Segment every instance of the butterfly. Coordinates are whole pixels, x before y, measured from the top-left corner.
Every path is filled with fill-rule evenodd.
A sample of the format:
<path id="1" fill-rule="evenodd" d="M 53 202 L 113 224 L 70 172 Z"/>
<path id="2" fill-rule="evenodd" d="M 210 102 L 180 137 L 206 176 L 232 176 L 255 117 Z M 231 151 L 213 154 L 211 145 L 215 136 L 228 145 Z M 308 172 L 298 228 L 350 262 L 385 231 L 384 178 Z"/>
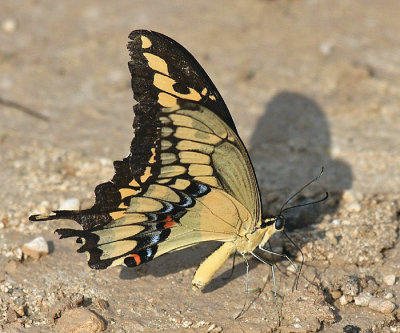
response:
<path id="1" fill-rule="evenodd" d="M 77 237 L 78 243 L 83 243 L 77 252 L 88 252 L 88 265 L 94 269 L 104 269 L 111 266 L 122 265 L 133 267 L 143 264 L 166 253 L 186 248 L 206 241 L 218 241 L 222 244 L 200 264 L 192 280 L 193 287 L 201 288 L 207 284 L 230 256 L 236 252 L 244 255 L 264 246 L 273 234 L 284 229 L 285 219 L 281 214 L 263 219 L 260 194 L 254 170 L 247 151 L 239 135 L 226 105 L 210 78 L 191 54 L 177 42 L 160 33 L 144 30 L 134 30 L 129 36 L 128 48 L 130 55 L 129 67 L 134 98 L 138 103 L 134 107 L 134 137 L 131 143 L 129 157 L 114 162 L 115 174 L 111 181 L 98 185 L 95 190 L 95 203 L 91 208 L 82 210 L 57 210 L 48 215 L 30 215 L 30 221 L 62 219 L 75 220 L 83 230 L 65 228 L 55 230 L 62 238 Z"/>

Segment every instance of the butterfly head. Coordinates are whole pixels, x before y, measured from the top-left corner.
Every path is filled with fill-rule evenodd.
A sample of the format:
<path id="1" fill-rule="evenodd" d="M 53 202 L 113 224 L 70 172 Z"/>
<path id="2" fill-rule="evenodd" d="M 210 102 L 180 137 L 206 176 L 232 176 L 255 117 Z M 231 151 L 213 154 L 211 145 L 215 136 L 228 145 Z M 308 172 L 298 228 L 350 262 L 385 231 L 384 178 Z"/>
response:
<path id="1" fill-rule="evenodd" d="M 261 229 L 272 227 L 272 229 L 276 229 L 273 231 L 281 231 L 284 229 L 286 221 L 286 218 L 281 214 L 278 215 L 273 217 L 268 217 L 264 219 L 261 225 Z"/>
<path id="2" fill-rule="evenodd" d="M 284 229 L 286 221 L 285 217 L 281 214 L 272 217 L 268 217 L 263 220 L 260 226 L 260 231 L 263 235 L 263 237 L 260 243 L 261 246 L 264 246 L 275 232 L 281 231 Z"/>

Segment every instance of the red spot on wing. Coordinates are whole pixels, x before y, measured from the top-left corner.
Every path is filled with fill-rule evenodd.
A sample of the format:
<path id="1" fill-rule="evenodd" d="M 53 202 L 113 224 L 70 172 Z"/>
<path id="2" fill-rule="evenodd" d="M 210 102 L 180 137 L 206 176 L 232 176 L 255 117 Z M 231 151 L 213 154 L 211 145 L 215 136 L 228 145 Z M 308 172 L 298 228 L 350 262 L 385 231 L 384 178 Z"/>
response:
<path id="1" fill-rule="evenodd" d="M 135 261 L 137 266 L 138 265 L 141 263 L 141 259 L 139 255 L 137 254 L 132 254 L 127 257 L 129 257 L 133 258 Z"/>
<path id="2" fill-rule="evenodd" d="M 175 225 L 177 223 L 173 221 L 168 221 L 170 222 L 166 222 L 164 225 L 165 230 L 166 229 L 171 227 Z"/>
<path id="3" fill-rule="evenodd" d="M 168 222 L 172 221 L 172 217 L 173 216 L 169 215 L 162 221 Z"/>

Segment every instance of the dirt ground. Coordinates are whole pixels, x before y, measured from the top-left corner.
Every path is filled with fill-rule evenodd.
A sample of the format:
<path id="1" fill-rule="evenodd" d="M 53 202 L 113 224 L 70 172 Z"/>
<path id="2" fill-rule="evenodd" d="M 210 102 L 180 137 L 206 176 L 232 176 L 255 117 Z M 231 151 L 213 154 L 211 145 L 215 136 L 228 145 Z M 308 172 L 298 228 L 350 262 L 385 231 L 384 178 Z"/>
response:
<path id="1" fill-rule="evenodd" d="M 343 0 L 331 1 L 303 0 L 135 1 L 129 0 L 103 1 L 1 0 L 0 8 L 0 332 L 72 332 L 73 318 L 67 308 L 85 308 L 98 316 L 109 332 L 400 332 L 400 260 L 399 227 L 400 197 L 400 2 L 396 0 Z M 230 278 L 231 258 L 215 279 L 201 292 L 191 291 L 191 279 L 198 265 L 218 244 L 204 244 L 166 255 L 136 269 L 118 267 L 103 271 L 93 271 L 87 265 L 85 255 L 76 253 L 74 240 L 58 240 L 53 229 L 74 225 L 67 221 L 31 224 L 27 219 L 30 214 L 56 209 L 68 198 L 79 198 L 81 207 L 88 207 L 92 201 L 94 186 L 113 177 L 112 161 L 127 156 L 132 135 L 133 103 L 128 67 L 127 37 L 130 31 L 141 28 L 159 31 L 179 41 L 198 59 L 215 83 L 230 109 L 240 134 L 249 149 L 261 188 L 265 214 L 276 214 L 286 198 L 318 173 L 323 164 L 325 172 L 320 180 L 301 194 L 296 203 L 321 196 L 324 191 L 330 191 L 330 198 L 322 204 L 292 211 L 288 215 L 290 237 L 304 252 L 305 262 L 297 290 L 291 291 L 296 276 L 288 262 L 275 257 L 266 258 L 275 263 L 278 297 L 274 299 L 270 267 L 251 259 L 249 277 L 251 307 L 238 319 L 233 319 L 245 302 L 245 265 L 240 257 Z M 50 253 L 36 260 L 22 256 L 22 245 L 41 235 L 50 245 Z M 302 256 L 288 241 L 278 235 L 271 242 L 275 251 L 283 251 L 299 264 Z"/>

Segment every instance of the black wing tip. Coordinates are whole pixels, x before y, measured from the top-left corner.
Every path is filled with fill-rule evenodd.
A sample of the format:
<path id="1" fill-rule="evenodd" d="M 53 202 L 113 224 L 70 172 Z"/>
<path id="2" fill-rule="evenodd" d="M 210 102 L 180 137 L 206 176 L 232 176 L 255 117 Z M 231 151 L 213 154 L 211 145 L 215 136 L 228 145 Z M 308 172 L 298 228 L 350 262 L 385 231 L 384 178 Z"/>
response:
<path id="1" fill-rule="evenodd" d="M 165 37 L 168 37 L 160 33 L 152 30 L 144 29 L 137 29 L 132 31 L 131 31 L 128 37 L 128 38 L 132 40 L 137 36 L 142 36 L 157 35 Z"/>

